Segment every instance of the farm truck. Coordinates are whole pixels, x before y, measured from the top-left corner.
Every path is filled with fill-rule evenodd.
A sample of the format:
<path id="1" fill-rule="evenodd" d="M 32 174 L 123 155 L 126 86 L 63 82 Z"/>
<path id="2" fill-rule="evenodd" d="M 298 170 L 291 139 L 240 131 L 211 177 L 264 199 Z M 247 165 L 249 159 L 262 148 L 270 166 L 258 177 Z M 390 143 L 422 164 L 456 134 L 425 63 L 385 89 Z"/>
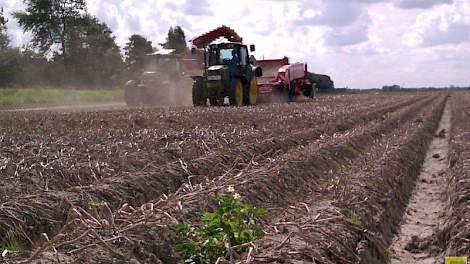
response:
<path id="1" fill-rule="evenodd" d="M 250 44 L 249 51 L 247 45 L 243 44 L 242 39 L 234 30 L 225 26 L 223 26 L 197 37 L 192 40 L 193 45 L 192 54 L 197 54 L 198 51 L 203 51 L 204 70 L 202 75 L 192 77 L 194 81 L 192 91 L 193 105 L 198 106 L 206 106 L 208 100 L 211 106 L 222 106 L 227 98 L 230 105 L 236 106 L 257 104 L 259 100 L 270 101 L 272 95 L 278 95 L 292 101 L 295 96 L 302 93 L 311 97 L 314 85 L 307 80 L 307 65 L 303 63 L 289 64 L 287 57 L 280 60 L 264 60 L 258 61 L 248 53 L 255 51 L 255 46 Z M 220 38 L 225 38 L 229 43 L 212 43 Z M 267 74 L 263 75 L 265 68 Z"/>
<path id="2" fill-rule="evenodd" d="M 178 105 L 191 104 L 190 92 L 191 82 L 190 75 L 197 71 L 197 63 L 196 59 L 191 57 L 186 54 L 176 54 L 174 49 L 163 49 L 156 52 L 146 55 L 143 68 L 138 70 L 134 78 L 126 83 L 125 88 L 125 101 L 128 106 L 143 106 Z"/>

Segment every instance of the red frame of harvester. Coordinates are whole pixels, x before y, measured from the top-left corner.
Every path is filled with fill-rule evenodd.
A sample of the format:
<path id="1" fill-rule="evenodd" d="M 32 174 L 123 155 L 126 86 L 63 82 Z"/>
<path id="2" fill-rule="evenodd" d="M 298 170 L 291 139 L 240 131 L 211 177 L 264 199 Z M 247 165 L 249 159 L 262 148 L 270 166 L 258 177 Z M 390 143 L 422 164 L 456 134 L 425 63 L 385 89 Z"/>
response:
<path id="1" fill-rule="evenodd" d="M 263 69 L 263 76 L 258 78 L 258 84 L 260 95 L 269 95 L 270 93 L 277 92 L 281 93 L 285 91 L 292 95 L 300 95 L 303 90 L 311 88 L 312 84 L 307 79 L 307 63 L 297 63 L 289 64 L 289 58 L 285 57 L 281 59 L 275 59 L 261 60 L 257 61 L 257 65 Z"/>

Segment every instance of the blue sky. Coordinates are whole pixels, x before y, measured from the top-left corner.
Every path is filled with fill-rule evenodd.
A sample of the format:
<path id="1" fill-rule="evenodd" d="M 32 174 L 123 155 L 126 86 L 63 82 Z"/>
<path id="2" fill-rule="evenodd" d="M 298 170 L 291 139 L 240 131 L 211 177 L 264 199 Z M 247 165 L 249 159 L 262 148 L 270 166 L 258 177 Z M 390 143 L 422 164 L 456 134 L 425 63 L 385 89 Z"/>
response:
<path id="1" fill-rule="evenodd" d="M 189 39 L 223 24 L 232 27 L 243 37 L 246 43 L 253 43 L 257 45 L 256 58 L 273 58 L 288 56 L 294 61 L 306 61 L 312 71 L 331 75 L 338 87 L 368 88 L 391 84 L 397 84 L 409 87 L 461 85 L 470 86 L 470 0 L 287 0 L 283 1 L 267 0 L 241 0 L 235 1 L 199 0 L 87 0 L 89 12 L 108 24 L 116 35 L 118 43 L 122 46 L 131 34 L 137 33 L 145 36 L 156 44 L 164 41 L 166 32 L 171 25 L 182 25 Z M 16 45 L 27 43 L 29 36 L 23 33 L 12 18 L 8 25 L 11 38 Z M 0 0 L 0 6 L 8 13 L 22 9 L 23 5 L 21 0 Z"/>

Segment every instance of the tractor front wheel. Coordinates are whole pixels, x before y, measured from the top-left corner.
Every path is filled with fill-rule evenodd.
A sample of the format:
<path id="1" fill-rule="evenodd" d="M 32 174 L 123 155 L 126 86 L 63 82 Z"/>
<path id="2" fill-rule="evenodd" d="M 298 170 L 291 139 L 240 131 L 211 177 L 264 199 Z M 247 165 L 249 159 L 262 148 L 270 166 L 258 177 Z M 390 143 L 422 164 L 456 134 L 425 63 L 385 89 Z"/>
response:
<path id="1" fill-rule="evenodd" d="M 257 80 L 254 76 L 250 82 L 249 95 L 249 105 L 256 105 L 258 101 L 259 90 L 258 89 Z"/>
<path id="2" fill-rule="evenodd" d="M 229 96 L 229 102 L 231 106 L 242 106 L 244 100 L 243 85 L 241 81 L 242 80 L 237 80 L 236 83 L 231 91 L 230 95 Z"/>

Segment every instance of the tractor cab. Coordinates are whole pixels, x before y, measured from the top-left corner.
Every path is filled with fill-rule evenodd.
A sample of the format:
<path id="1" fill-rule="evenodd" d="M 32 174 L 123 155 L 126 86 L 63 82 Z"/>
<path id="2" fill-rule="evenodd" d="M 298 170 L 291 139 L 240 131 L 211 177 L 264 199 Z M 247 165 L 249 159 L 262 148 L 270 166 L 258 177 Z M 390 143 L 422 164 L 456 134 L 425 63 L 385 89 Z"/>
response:
<path id="1" fill-rule="evenodd" d="M 173 79 L 178 78 L 182 71 L 181 66 L 181 60 L 179 56 L 173 54 L 174 50 L 161 50 L 154 53 L 148 54 L 145 59 L 145 64 L 143 70 L 143 75 L 151 75 L 159 78 L 168 79 Z"/>
<path id="2" fill-rule="evenodd" d="M 218 44 L 213 44 L 209 46 L 209 66 L 220 65 L 225 65 L 232 66 L 230 65 L 240 66 L 244 66 L 248 64 L 248 53 L 246 45 L 238 43 L 222 43 Z"/>
<path id="3" fill-rule="evenodd" d="M 156 52 L 146 55 L 143 64 L 137 72 L 135 78 L 127 82 L 125 88 L 125 101 L 130 106 L 139 106 L 143 105 L 150 106 L 173 105 L 179 105 L 182 99 L 176 94 L 183 94 L 183 92 L 176 92 L 182 89 L 181 86 L 185 85 L 185 81 L 190 81 L 190 78 L 184 78 L 185 75 L 181 55 L 175 54 L 175 50 L 171 49 L 163 49 Z"/>

